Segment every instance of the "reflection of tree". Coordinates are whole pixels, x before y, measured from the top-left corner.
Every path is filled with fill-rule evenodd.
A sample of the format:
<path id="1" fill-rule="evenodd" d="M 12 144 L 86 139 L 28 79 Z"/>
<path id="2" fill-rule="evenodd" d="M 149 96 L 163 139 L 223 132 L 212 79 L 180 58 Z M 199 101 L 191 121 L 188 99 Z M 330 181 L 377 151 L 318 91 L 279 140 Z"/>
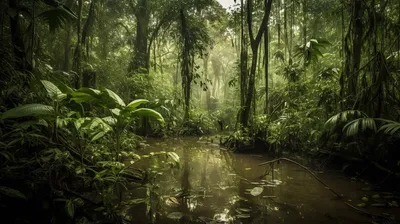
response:
<path id="1" fill-rule="evenodd" d="M 185 213 L 183 214 L 187 214 L 190 212 L 189 209 L 188 205 L 189 201 L 188 197 L 191 186 L 189 179 L 190 172 L 189 161 L 189 155 L 188 151 L 189 149 L 185 147 L 184 149 L 183 147 L 183 161 L 184 161 L 182 177 L 181 182 L 181 187 L 183 194 L 182 193 L 183 196 L 181 206 L 181 212 Z M 181 223 L 188 223 L 189 219 L 188 221 L 187 216 L 183 216 L 185 217 L 181 219 Z"/>

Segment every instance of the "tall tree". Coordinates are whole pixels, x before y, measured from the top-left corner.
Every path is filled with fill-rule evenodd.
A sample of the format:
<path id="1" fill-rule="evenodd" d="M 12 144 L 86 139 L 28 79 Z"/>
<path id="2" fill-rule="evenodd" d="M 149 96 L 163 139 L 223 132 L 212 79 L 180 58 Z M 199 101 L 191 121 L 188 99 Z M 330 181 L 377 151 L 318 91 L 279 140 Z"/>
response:
<path id="1" fill-rule="evenodd" d="M 252 51 L 252 58 L 251 67 L 249 75 L 249 79 L 246 96 L 245 103 L 243 106 L 241 117 L 241 124 L 247 128 L 251 109 L 255 88 L 255 77 L 257 65 L 258 51 L 259 47 L 262 37 L 266 30 L 268 26 L 269 17 L 271 12 L 272 0 L 264 0 L 264 5 L 265 7 L 263 19 L 256 36 L 254 35 L 253 28 L 253 0 L 247 0 L 247 23 L 250 42 L 250 46 Z"/>

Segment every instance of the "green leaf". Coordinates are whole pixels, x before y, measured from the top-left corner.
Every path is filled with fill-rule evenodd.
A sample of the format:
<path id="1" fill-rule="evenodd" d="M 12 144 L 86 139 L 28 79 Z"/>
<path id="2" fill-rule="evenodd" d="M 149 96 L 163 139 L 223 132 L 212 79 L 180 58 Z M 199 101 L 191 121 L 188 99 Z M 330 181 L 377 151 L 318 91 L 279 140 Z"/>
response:
<path id="1" fill-rule="evenodd" d="M 155 118 L 162 123 L 164 123 L 164 120 L 161 114 L 158 112 L 152 109 L 146 108 L 141 108 L 136 110 L 131 113 L 132 116 L 140 116 L 153 117 Z"/>
<path id="2" fill-rule="evenodd" d="M 8 187 L 2 186 L 0 186 L 0 193 L 1 193 L 9 197 L 25 199 L 26 201 L 27 199 L 24 194 L 23 194 L 19 191 Z"/>
<path id="3" fill-rule="evenodd" d="M 106 88 L 107 89 L 105 89 L 109 97 L 113 99 L 115 103 L 119 105 L 124 107 L 125 105 L 124 101 L 114 92 Z"/>
<path id="4" fill-rule="evenodd" d="M 53 101 L 57 101 L 58 102 L 64 100 L 67 96 L 66 94 L 61 91 L 58 87 L 51 82 L 46 80 L 41 80 L 41 82 L 47 91 L 49 96 Z"/>
<path id="5" fill-rule="evenodd" d="M 112 125 L 111 126 L 116 124 L 117 123 L 117 119 L 110 116 L 106 116 L 108 117 L 103 117 L 102 120 L 106 122 L 108 125 Z"/>
<path id="6" fill-rule="evenodd" d="M 72 100 L 78 103 L 91 103 L 95 101 L 100 99 L 101 91 L 100 91 L 96 89 L 83 87 L 76 91 L 72 92 Z"/>
<path id="7" fill-rule="evenodd" d="M 68 216 L 72 218 L 74 217 L 75 207 L 73 200 L 68 200 L 65 205 L 66 213 L 67 211 Z"/>
<path id="8" fill-rule="evenodd" d="M 51 106 L 40 104 L 25 104 L 27 105 L 20 106 L 9 110 L 5 112 L 1 115 L 0 120 L 12 118 L 17 118 L 31 116 L 38 116 L 38 117 L 46 115 L 54 115 L 54 108 Z"/>
<path id="9" fill-rule="evenodd" d="M 96 97 L 94 97 L 91 95 L 87 93 L 82 92 L 78 92 L 76 91 L 72 93 L 72 97 L 71 100 L 76 102 L 77 103 L 90 103 L 96 100 Z"/>
<path id="10" fill-rule="evenodd" d="M 87 170 L 83 167 L 80 166 L 76 168 L 75 171 L 76 175 L 80 175 L 85 173 L 86 171 Z"/>
<path id="11" fill-rule="evenodd" d="M 126 109 L 128 109 L 132 111 L 138 107 L 139 105 L 144 104 L 149 102 L 148 100 L 144 99 L 137 99 L 139 100 L 135 100 L 129 103 L 126 107 Z"/>

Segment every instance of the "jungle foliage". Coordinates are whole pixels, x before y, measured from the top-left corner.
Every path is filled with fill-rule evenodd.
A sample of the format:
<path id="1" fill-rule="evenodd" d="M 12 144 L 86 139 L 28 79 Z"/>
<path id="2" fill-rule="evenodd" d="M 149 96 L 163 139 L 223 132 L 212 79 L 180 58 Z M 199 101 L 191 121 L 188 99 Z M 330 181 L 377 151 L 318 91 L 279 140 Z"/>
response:
<path id="1" fill-rule="evenodd" d="M 0 203 L 4 219 L 17 217 L 16 223 L 76 222 L 87 223 L 102 220 L 113 222 L 131 218 L 126 215 L 126 205 L 147 202 L 146 214 L 154 221 L 157 213 L 149 198 L 153 195 L 151 184 L 157 173 L 157 169 L 136 166 L 138 161 L 154 157 L 163 158 L 165 166 L 179 167 L 179 158 L 173 151 L 148 155 L 140 151 L 145 145 L 142 140 L 148 136 L 170 138 L 180 136 L 219 134 L 227 135 L 221 141 L 225 147 L 239 152 L 259 148 L 266 152 L 329 152 L 370 162 L 390 174 L 399 174 L 400 154 L 396 146 L 400 143 L 400 75 L 400 1 L 384 0 L 233 0 L 231 8 L 225 8 L 217 0 L 10 0 L 0 2 L 1 13 L 0 22 Z M 147 188 L 147 198 L 121 197 L 128 184 Z M 22 208 L 30 213 L 18 213 Z"/>

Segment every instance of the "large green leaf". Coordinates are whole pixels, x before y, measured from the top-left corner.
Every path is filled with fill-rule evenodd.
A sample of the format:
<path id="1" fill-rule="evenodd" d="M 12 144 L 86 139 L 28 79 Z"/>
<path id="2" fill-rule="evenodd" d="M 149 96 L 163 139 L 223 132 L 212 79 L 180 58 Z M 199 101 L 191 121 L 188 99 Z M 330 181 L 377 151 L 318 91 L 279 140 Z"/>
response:
<path id="1" fill-rule="evenodd" d="M 91 103 L 95 101 L 100 99 L 101 91 L 95 89 L 83 87 L 78 90 L 73 92 L 72 95 L 72 99 L 70 99 L 74 101 L 77 103 Z"/>
<path id="2" fill-rule="evenodd" d="M 12 118 L 17 118 L 31 116 L 35 116 L 40 117 L 46 115 L 54 115 L 54 108 L 51 106 L 40 104 L 29 104 L 21 106 L 9 110 L 0 115 L 0 120 Z"/>
<path id="3" fill-rule="evenodd" d="M 137 99 L 139 100 L 135 100 L 131 102 L 126 106 L 125 110 L 130 110 L 132 111 L 138 107 L 139 105 L 144 104 L 149 102 L 148 100 L 144 99 Z"/>
<path id="4" fill-rule="evenodd" d="M 137 109 L 130 114 L 133 116 L 138 116 L 153 117 L 160 121 L 162 123 L 164 123 L 164 120 L 161 114 L 158 112 L 152 109 L 146 108 L 139 108 L 141 109 Z"/>
<path id="5" fill-rule="evenodd" d="M 89 136 L 91 139 L 91 141 L 95 141 L 101 138 L 109 132 L 113 130 L 112 129 L 111 126 L 106 123 L 103 119 L 99 118 L 94 118 L 90 124 L 89 127 L 90 129 Z"/>
<path id="6" fill-rule="evenodd" d="M 114 92 L 113 91 L 106 88 L 105 90 L 110 98 L 112 98 L 116 104 L 117 104 L 124 107 L 125 105 L 124 101 Z"/>
<path id="7" fill-rule="evenodd" d="M 57 101 L 57 102 L 61 101 L 67 97 L 67 95 L 61 91 L 58 87 L 51 82 L 46 80 L 41 80 L 41 81 L 43 85 L 47 91 L 49 96 L 53 101 Z"/>

